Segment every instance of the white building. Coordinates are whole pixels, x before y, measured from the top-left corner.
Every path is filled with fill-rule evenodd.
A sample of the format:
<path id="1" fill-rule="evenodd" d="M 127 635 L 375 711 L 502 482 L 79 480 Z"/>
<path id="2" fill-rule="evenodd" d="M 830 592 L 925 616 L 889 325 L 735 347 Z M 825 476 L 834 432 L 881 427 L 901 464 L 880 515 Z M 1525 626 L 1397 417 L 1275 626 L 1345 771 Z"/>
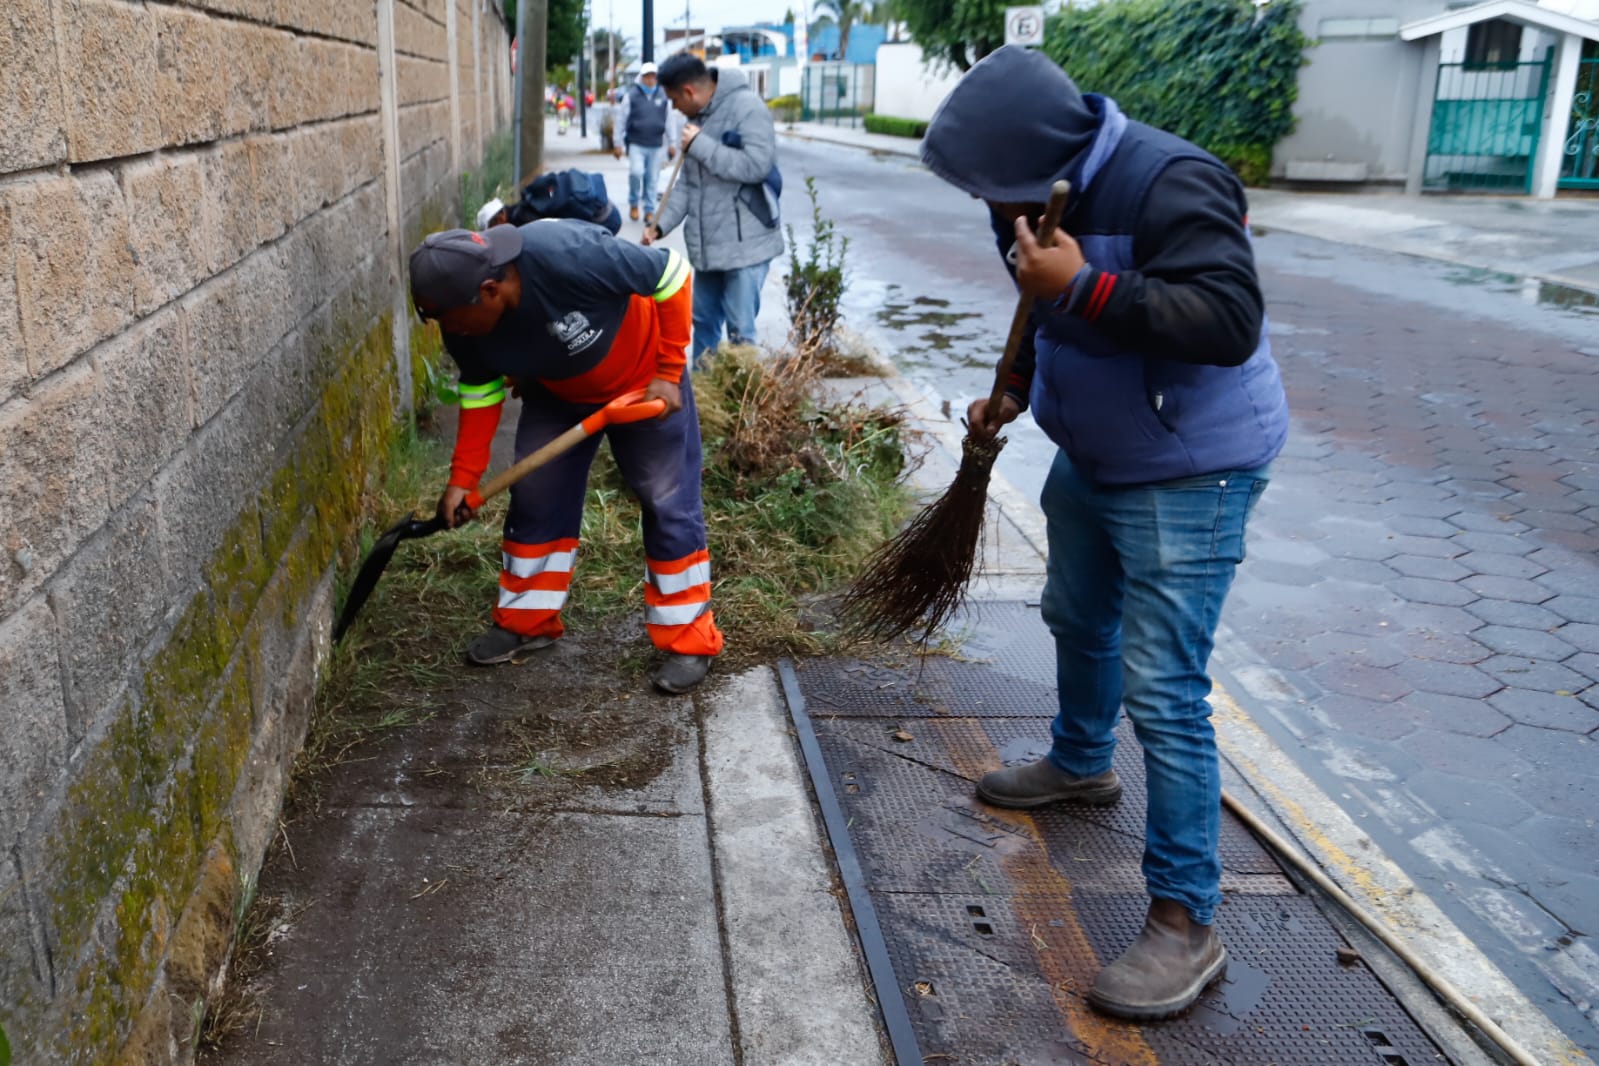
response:
<path id="1" fill-rule="evenodd" d="M 1599 0 L 1490 0 L 1462 7 L 1444 0 L 1400 0 L 1384 4 L 1349 0 L 1306 0 L 1300 27 L 1317 42 L 1300 77 L 1296 131 L 1276 147 L 1273 174 L 1292 181 L 1402 183 L 1409 192 L 1471 190 L 1554 196 L 1558 189 L 1599 189 Z"/>

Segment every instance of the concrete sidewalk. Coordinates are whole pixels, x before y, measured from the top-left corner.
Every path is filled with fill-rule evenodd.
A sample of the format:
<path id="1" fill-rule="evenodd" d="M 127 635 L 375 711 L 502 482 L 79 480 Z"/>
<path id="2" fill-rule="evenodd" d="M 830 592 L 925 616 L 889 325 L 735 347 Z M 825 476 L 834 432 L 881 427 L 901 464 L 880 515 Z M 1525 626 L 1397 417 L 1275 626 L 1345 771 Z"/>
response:
<path id="1" fill-rule="evenodd" d="M 892 155 L 920 159 L 920 140 L 915 138 L 871 133 L 862 127 L 840 126 L 818 122 L 800 122 L 777 126 L 780 134 L 816 142 L 828 143 Z"/>
<path id="2" fill-rule="evenodd" d="M 1513 279 L 1530 278 L 1599 293 L 1599 247 L 1591 237 L 1599 220 L 1599 198 L 1566 198 L 1549 201 L 1510 196 L 1406 196 L 1398 194 L 1356 191 L 1345 193 L 1300 191 L 1275 188 L 1253 188 L 1248 191 L 1252 224 L 1260 236 L 1277 229 L 1333 242 L 1449 262 Z M 781 134 L 800 139 L 919 160 L 919 140 L 878 135 L 860 129 L 811 122 L 779 127 Z"/>
<path id="3" fill-rule="evenodd" d="M 259 879 L 260 920 L 271 923 L 244 1030 L 202 1061 L 249 1066 L 453 1064 L 660 1066 L 879 1066 L 887 1060 L 773 670 L 765 668 L 710 679 L 693 698 L 660 696 L 629 663 L 649 642 L 635 623 L 574 633 L 519 667 L 453 669 L 440 686 L 395 694 L 394 727 L 296 788 L 300 796 Z M 509 463 L 518 411 L 513 399 L 495 442 L 495 470 Z"/>
<path id="4" fill-rule="evenodd" d="M 393 727 L 341 764 L 299 786 L 309 800 L 291 812 L 257 887 L 271 931 L 252 987 L 249 1024 L 203 1062 L 235 1064 L 499 1064 L 881 1066 L 885 1049 L 772 669 L 712 677 L 692 699 L 658 696 L 630 663 L 648 644 L 640 624 L 574 633 L 518 668 L 452 670 L 441 685 L 398 698 Z M 626 206 L 626 166 L 572 132 L 561 138 L 548 125 L 545 170 L 575 166 L 605 174 L 610 194 Z M 495 470 L 509 463 L 518 417 L 513 399 L 495 442 Z M 620 239 L 637 239 L 641 224 L 626 222 Z"/>

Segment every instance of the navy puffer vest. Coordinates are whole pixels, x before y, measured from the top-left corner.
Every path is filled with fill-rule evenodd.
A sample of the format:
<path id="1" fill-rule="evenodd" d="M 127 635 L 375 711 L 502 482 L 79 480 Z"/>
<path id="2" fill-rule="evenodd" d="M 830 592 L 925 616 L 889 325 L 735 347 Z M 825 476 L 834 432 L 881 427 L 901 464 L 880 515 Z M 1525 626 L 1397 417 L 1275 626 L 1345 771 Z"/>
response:
<path id="1" fill-rule="evenodd" d="M 1084 474 L 1103 484 L 1142 484 L 1235 469 L 1253 469 L 1272 461 L 1284 446 L 1289 422 L 1286 400 L 1263 320 L 1258 348 L 1238 367 L 1199 365 L 1162 358 L 1159 352 L 1126 350 L 1084 318 L 1040 309 L 1036 344 L 1038 363 L 1030 398 L 1035 419 Z M 1223 167 L 1214 157 L 1170 134 L 1124 118 L 1108 98 L 1086 98 L 1106 111 L 1099 132 L 1078 176 L 1077 193 L 1064 227 L 1077 239 L 1087 260 L 1100 270 L 1117 272 L 1134 269 L 1134 231 L 1150 188 L 1165 168 L 1181 158 Z"/>

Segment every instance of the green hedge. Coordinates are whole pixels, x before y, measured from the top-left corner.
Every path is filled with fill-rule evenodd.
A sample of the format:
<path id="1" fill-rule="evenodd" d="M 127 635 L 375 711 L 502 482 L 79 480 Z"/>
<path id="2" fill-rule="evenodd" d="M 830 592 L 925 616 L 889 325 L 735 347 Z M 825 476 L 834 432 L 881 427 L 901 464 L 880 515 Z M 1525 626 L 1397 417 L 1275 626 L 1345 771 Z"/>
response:
<path id="1" fill-rule="evenodd" d="M 921 139 L 925 134 L 929 124 L 925 121 L 884 115 L 868 114 L 865 118 L 865 126 L 868 132 Z"/>
<path id="2" fill-rule="evenodd" d="M 799 121 L 803 108 L 801 97 L 795 94 L 775 97 L 768 101 L 768 106 L 777 120 L 791 122 Z"/>
<path id="3" fill-rule="evenodd" d="M 1108 94 L 1131 117 L 1189 139 L 1224 160 L 1248 184 L 1261 184 L 1268 178 L 1273 146 L 1293 129 L 1292 111 L 1305 49 L 1313 42 L 1298 30 L 1300 0 L 1276 0 L 1258 8 L 1248 0 L 1109 0 L 1093 6 L 1068 8 L 1047 21 L 1045 50 L 1084 90 Z"/>

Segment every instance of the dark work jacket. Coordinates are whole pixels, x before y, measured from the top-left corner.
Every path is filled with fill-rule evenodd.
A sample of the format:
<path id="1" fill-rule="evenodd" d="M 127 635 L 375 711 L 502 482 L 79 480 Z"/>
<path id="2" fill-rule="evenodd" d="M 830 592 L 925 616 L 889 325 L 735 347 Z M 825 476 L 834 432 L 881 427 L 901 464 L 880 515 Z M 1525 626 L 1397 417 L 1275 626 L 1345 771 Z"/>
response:
<path id="1" fill-rule="evenodd" d="M 1009 386 L 1082 473 L 1103 484 L 1139 484 L 1264 465 L 1280 453 L 1289 419 L 1278 369 L 1270 353 L 1264 310 L 1247 230 L 1242 185 L 1215 157 L 1174 136 L 1126 119 L 1109 98 L 1081 94 L 1057 66 L 1037 54 L 1003 48 L 972 69 L 936 115 L 924 145 L 924 158 L 937 174 L 991 203 L 1041 203 L 1055 178 L 1067 178 L 1074 189 L 1062 227 L 1077 240 L 1089 265 L 1059 299 L 1036 305 L 1031 350 L 1024 352 Z M 992 216 L 1001 251 L 1009 259 L 1015 231 L 996 215 Z M 993 133 L 995 108 L 1002 97 L 1011 120 Z"/>

